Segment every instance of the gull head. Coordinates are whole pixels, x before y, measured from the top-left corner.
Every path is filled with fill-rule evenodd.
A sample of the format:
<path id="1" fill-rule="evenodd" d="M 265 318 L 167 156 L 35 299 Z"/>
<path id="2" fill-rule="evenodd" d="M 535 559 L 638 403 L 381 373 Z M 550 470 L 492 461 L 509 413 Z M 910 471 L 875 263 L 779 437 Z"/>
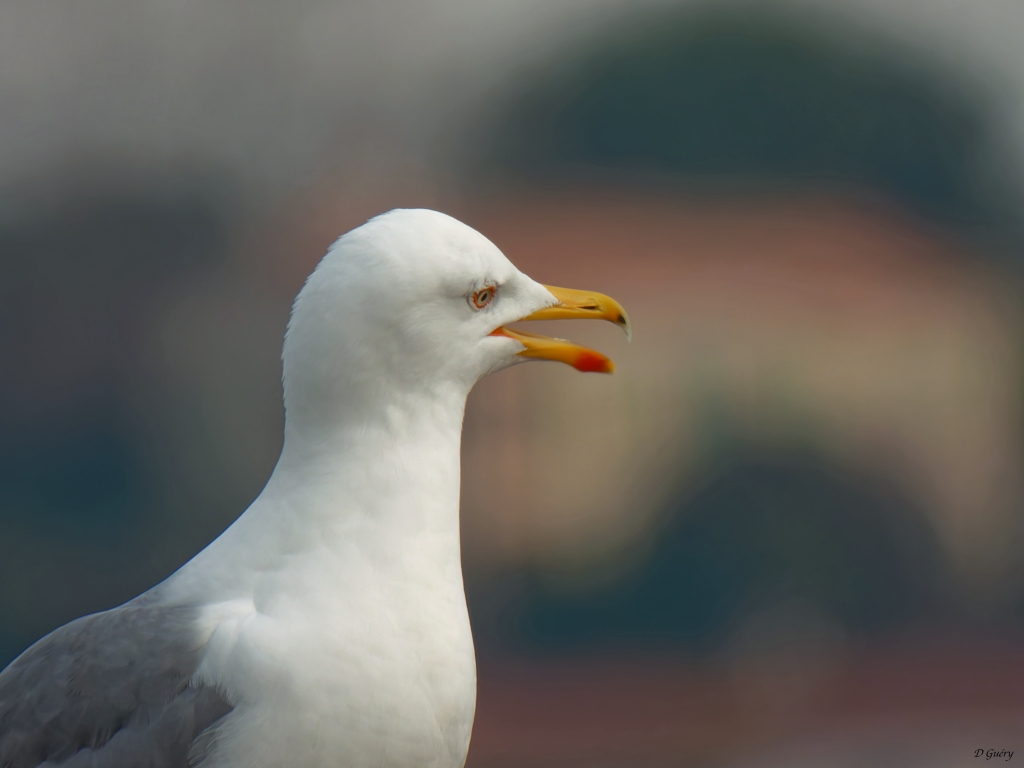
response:
<path id="1" fill-rule="evenodd" d="M 477 231 L 447 215 L 430 210 L 400 209 L 379 216 L 339 238 L 314 270 L 295 301 L 283 352 L 286 407 L 290 421 L 300 409 L 313 408 L 321 415 L 339 408 L 368 405 L 379 400 L 385 407 L 397 398 L 450 393 L 463 398 L 482 376 L 530 359 L 563 361 L 580 370 L 610 373 L 614 366 L 603 354 L 571 343 L 507 328 L 507 324 L 528 319 L 604 319 L 618 324 L 629 334 L 629 321 L 621 305 L 603 294 L 543 286 L 517 269 L 495 245 Z"/>

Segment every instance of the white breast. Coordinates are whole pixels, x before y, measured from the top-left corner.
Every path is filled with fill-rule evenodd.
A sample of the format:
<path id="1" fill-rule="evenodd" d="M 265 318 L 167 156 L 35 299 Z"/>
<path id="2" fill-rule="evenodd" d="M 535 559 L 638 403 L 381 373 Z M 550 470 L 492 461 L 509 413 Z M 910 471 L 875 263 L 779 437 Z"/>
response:
<path id="1" fill-rule="evenodd" d="M 250 768 L 257 766 L 384 768 L 461 768 L 466 757 L 475 707 L 476 681 L 473 644 L 461 580 L 415 580 L 395 573 L 384 579 L 369 566 L 337 568 L 330 556 L 304 557 L 300 568 L 319 574 L 313 581 L 288 569 L 263 575 L 252 601 L 237 600 L 207 608 L 206 623 L 214 629 L 198 677 L 219 682 L 236 705 L 223 727 L 206 768 Z M 273 594 L 273 600 L 261 601 L 262 592 Z"/>

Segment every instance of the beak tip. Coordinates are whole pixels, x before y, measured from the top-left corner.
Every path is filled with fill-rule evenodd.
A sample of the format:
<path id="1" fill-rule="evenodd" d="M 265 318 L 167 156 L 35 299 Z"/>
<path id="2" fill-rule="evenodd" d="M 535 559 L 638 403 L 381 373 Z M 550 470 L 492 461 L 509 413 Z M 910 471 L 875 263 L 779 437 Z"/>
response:
<path id="1" fill-rule="evenodd" d="M 621 327 L 627 338 L 627 342 L 630 342 L 632 338 L 632 329 L 630 321 L 627 315 L 623 312 L 619 316 L 616 321 Z"/>

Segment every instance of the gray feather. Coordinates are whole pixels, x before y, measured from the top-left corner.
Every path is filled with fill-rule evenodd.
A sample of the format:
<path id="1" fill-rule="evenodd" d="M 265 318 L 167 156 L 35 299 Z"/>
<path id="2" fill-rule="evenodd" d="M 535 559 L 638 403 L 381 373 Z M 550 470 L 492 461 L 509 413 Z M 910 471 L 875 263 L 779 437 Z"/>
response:
<path id="1" fill-rule="evenodd" d="M 191 743 L 232 708 L 215 688 L 189 686 L 204 649 L 194 634 L 195 607 L 162 607 L 149 593 L 112 610 L 80 618 L 52 632 L 25 651 L 0 674 L 0 768 L 154 768 L 188 768 Z"/>

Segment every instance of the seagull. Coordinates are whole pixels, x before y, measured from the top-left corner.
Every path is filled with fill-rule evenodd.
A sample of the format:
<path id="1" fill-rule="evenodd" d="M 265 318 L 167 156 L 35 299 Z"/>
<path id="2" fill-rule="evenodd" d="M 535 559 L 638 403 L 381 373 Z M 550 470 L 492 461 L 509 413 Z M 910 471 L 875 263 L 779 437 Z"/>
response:
<path id="1" fill-rule="evenodd" d="M 519 271 L 488 238 L 455 219 L 436 211 L 400 209 L 378 216 L 336 240 L 295 299 L 282 351 L 285 425 L 282 453 L 261 495 L 220 536 L 166 580 L 119 607 L 72 621 L 33 644 L 0 673 L 0 768 L 321 768 L 460 768 L 466 759 L 475 709 L 477 669 L 461 571 L 459 523 L 460 443 L 466 397 L 480 378 L 525 360 L 554 360 L 588 372 L 612 372 L 610 359 L 586 347 L 505 327 L 514 321 L 592 318 L 616 322 L 629 336 L 630 324 L 623 307 L 603 294 L 544 286 Z"/>

